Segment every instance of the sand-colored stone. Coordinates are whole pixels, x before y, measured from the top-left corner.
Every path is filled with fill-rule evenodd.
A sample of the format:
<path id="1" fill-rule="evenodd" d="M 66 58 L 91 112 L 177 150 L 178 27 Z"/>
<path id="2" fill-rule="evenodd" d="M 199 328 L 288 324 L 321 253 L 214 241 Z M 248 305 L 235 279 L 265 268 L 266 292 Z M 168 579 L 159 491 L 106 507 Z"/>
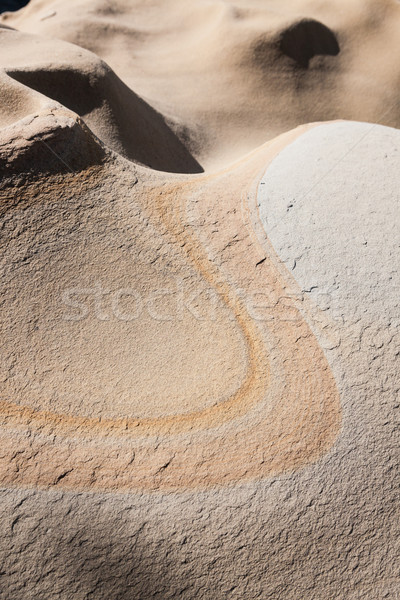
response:
<path id="1" fill-rule="evenodd" d="M 9 240 L 6 262 L 14 266 L 4 287 L 10 290 L 3 336 L 5 354 L 11 358 L 9 370 L 4 373 L 3 420 L 5 427 L 4 483 L 14 484 L 76 488 L 116 489 L 205 487 L 289 470 L 317 457 L 334 443 L 341 422 L 337 388 L 321 349 L 285 288 L 285 281 L 252 234 L 250 208 L 243 212 L 243 201 L 250 181 L 287 140 L 293 139 L 291 134 L 263 148 L 255 156 L 222 173 L 189 181 L 167 181 L 163 187 L 148 186 L 143 172 L 111 158 L 80 192 L 84 172 L 66 176 L 58 193 L 51 176 L 18 190 L 22 203 L 39 188 L 41 201 L 28 212 L 31 230 L 40 223 L 38 242 L 30 235 L 31 248 L 28 259 L 18 235 Z M 176 296 L 174 277 L 196 295 L 200 316 L 183 307 L 181 316 L 167 306 L 157 307 L 161 317 L 144 312 L 132 321 L 121 320 L 107 308 L 76 321 L 63 295 L 69 289 L 91 289 L 100 279 L 103 289 L 165 290 Z M 130 211 L 128 239 L 110 223 L 112 215 L 124 215 L 124 204 Z M 209 312 L 207 288 L 215 292 L 214 315 Z M 13 219 L 24 230 L 25 215 L 19 210 Z M 154 253 L 149 260 L 136 261 L 146 247 Z M 97 207 L 93 207 L 90 185 L 95 186 Z M 234 181 L 233 194 L 226 200 L 226 189 Z M 187 226 L 187 206 L 195 206 Z M 267 306 L 255 314 L 259 299 Z M 110 181 L 119 181 L 119 188 L 110 189 Z M 169 244 L 164 249 L 161 232 Z M 61 203 L 61 217 L 54 217 Z M 21 452 L 14 457 L 14 447 L 18 446 Z M 65 204 L 67 189 L 71 199 Z M 132 187 L 127 205 L 126 193 Z M 12 191 L 6 186 L 5 197 Z"/>
<path id="2" fill-rule="evenodd" d="M 127 154 L 140 152 L 151 144 L 153 163 L 156 159 L 157 145 L 143 139 L 135 146 L 137 135 L 129 135 L 137 126 L 128 106 L 138 106 L 131 92 L 122 90 L 114 75 L 107 74 L 105 65 L 94 67 L 92 58 L 90 82 L 80 67 L 85 61 L 82 48 L 92 51 L 102 59 L 129 88 L 167 118 L 169 125 L 200 164 L 208 169 L 224 166 L 272 138 L 303 123 L 340 118 L 374 122 L 396 127 L 400 124 L 400 109 L 398 97 L 400 53 L 398 42 L 400 22 L 400 3 L 396 0 L 300 0 L 150 0 L 70 0 L 32 0 L 22 11 L 4 14 L 0 22 L 27 33 L 68 41 L 80 47 L 81 59 L 72 66 L 65 47 L 53 40 L 53 52 L 45 55 L 52 68 L 51 76 L 35 78 L 34 88 L 52 97 L 50 90 L 69 109 L 88 115 L 92 124 L 102 131 L 101 139 L 107 138 Z M 35 70 L 35 62 L 27 58 L 23 50 L 19 68 L 25 71 Z M 105 106 L 93 108 L 93 94 L 105 97 L 108 114 L 105 119 Z M 80 89 L 79 102 L 70 89 Z M 60 54 L 64 64 L 63 71 L 59 71 Z"/>
<path id="3" fill-rule="evenodd" d="M 374 121 L 398 127 L 398 39 L 400 4 L 393 1 L 281 2 L 138 2 L 32 0 L 24 10 L 0 17 L 0 171 L 0 205 L 2 309 L 0 370 L 1 598 L 10 599 L 248 599 L 381 600 L 399 595 L 398 572 L 398 350 L 399 346 L 398 263 L 398 174 L 399 130 L 373 125 Z M 372 123 L 315 123 L 334 118 L 351 118 Z"/>

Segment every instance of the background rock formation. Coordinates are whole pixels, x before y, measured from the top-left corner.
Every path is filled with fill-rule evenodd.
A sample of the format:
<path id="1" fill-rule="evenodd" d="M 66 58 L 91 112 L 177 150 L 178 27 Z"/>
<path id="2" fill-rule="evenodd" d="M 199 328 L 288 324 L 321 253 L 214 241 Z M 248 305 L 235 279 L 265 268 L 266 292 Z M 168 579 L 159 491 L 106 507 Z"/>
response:
<path id="1" fill-rule="evenodd" d="M 237 159 L 269 139 L 302 123 L 339 118 L 382 123 L 393 127 L 400 125 L 399 88 L 400 49 L 397 42 L 400 23 L 400 6 L 397 0 L 336 0 L 330 3 L 311 0 L 236 0 L 186 0 L 129 1 L 123 0 L 74 0 L 68 4 L 63 0 L 32 0 L 24 10 L 3 15 L 0 22 L 27 33 L 65 40 L 95 53 L 108 64 L 120 80 L 166 118 L 183 144 L 204 168 L 217 168 Z M 123 119 L 133 95 L 110 75 L 106 77 L 112 87 L 103 91 L 107 97 L 121 95 L 121 101 L 114 117 L 117 123 Z M 124 134 L 134 145 L 135 137 L 128 122 Z M 105 136 L 110 122 L 106 119 L 102 131 Z M 66 65 L 77 62 L 66 57 Z M 60 81 L 56 84 L 60 94 L 62 86 Z M 111 109 L 117 108 L 115 99 Z"/>

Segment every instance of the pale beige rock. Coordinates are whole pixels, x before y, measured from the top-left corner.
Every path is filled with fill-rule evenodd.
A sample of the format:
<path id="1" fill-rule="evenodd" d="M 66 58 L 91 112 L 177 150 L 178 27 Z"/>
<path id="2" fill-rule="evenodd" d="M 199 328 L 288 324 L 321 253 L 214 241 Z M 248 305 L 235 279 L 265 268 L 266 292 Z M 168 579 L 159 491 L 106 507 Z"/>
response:
<path id="1" fill-rule="evenodd" d="M 398 467 L 398 173 L 399 131 L 367 124 L 342 123 L 305 125 L 255 147 L 298 123 L 341 116 L 398 124 L 397 36 L 400 6 L 391 0 L 363 2 L 231 2 L 100 2 L 32 0 L 26 8 L 1 20 L 24 33 L 1 27 L 0 191 L 2 304 L 0 438 L 2 596 L 7 600 L 198 598 L 213 599 L 381 599 L 399 596 Z"/>
<path id="2" fill-rule="evenodd" d="M 302 123 L 339 118 L 377 122 L 395 127 L 400 125 L 399 87 L 400 59 L 398 39 L 400 24 L 400 3 L 396 0 L 335 0 L 331 2 L 316 0 L 144 0 L 31 0 L 27 7 L 16 13 L 7 13 L 0 21 L 21 31 L 62 39 L 94 52 L 106 62 L 126 85 L 172 121 L 171 125 L 185 145 L 204 168 L 217 168 L 239 158 L 267 140 Z M 131 100 L 127 89 L 121 96 L 126 111 Z M 121 114 L 119 107 L 113 118 L 118 122 Z M 61 89 L 62 81 L 57 81 L 55 92 Z M 41 20 L 54 10 L 54 17 Z M 128 130 L 134 124 L 125 118 Z M 111 103 L 112 112 L 118 107 Z"/>

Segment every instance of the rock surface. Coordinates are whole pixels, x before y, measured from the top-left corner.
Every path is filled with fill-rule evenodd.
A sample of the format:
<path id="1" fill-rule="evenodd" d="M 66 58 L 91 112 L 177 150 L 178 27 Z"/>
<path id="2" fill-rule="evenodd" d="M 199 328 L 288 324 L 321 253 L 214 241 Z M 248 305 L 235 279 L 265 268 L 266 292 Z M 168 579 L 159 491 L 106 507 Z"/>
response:
<path id="1" fill-rule="evenodd" d="M 150 599 L 375 600 L 399 597 L 399 242 L 399 130 L 350 121 L 301 125 L 312 120 L 346 117 L 398 125 L 398 38 L 400 7 L 394 0 L 315 2 L 237 2 L 85 0 L 32 0 L 24 10 L 0 18 L 0 167 L 1 303 L 0 436 L 0 595 L 2 600 Z"/>
<path id="2" fill-rule="evenodd" d="M 98 93 L 107 91 L 108 109 L 102 132 L 122 147 L 135 145 L 135 120 L 128 116 L 137 109 L 136 93 L 166 119 L 187 150 L 205 170 L 222 168 L 268 140 L 303 123 L 340 118 L 377 122 L 394 127 L 400 126 L 399 84 L 399 53 L 400 3 L 396 0 L 278 0 L 152 0 L 149 6 L 148 0 L 73 0 L 72 6 L 64 0 L 31 0 L 23 10 L 0 17 L 0 22 L 45 40 L 51 38 L 55 49 L 62 46 L 53 39 L 69 42 L 94 53 L 103 60 L 129 89 L 122 89 L 115 77 L 111 88 L 104 86 L 112 77 L 92 79 Z M 42 73 L 31 77 L 41 89 L 60 94 L 64 91 L 63 82 L 68 77 L 70 87 L 81 87 L 82 97 L 86 98 L 91 86 L 87 76 L 73 70 L 64 44 L 64 75 L 60 72 L 55 82 L 53 72 L 44 78 Z M 158 126 L 150 139 L 155 143 Z M 22 55 L 28 68 L 27 51 Z M 93 122 L 100 116 L 92 113 Z"/>
<path id="3" fill-rule="evenodd" d="M 235 462 L 227 426 L 201 434 L 189 434 L 190 445 L 180 444 L 183 461 L 179 481 L 174 474 L 174 460 L 179 465 L 179 454 L 167 456 L 162 434 L 157 437 L 160 454 L 155 451 L 146 476 L 154 478 L 156 488 L 151 492 L 141 490 L 146 480 L 137 480 L 135 460 L 141 451 L 140 436 L 131 442 L 115 442 L 116 431 L 97 446 L 87 433 L 79 455 L 69 432 L 69 458 L 60 454 L 64 426 L 61 420 L 48 431 L 45 424 L 16 422 L 12 439 L 20 439 L 6 471 L 15 463 L 19 471 L 12 486 L 2 492 L 2 562 L 6 577 L 6 598 L 157 598 L 316 598 L 337 597 L 373 599 L 395 597 L 398 592 L 398 414 L 398 300 L 395 267 L 398 246 L 396 169 L 399 134 L 395 130 L 354 123 L 339 123 L 296 131 L 262 150 L 252 168 L 237 169 L 203 184 L 187 198 L 186 217 L 206 251 L 226 275 L 240 272 L 235 257 L 248 261 L 250 245 L 258 248 L 250 281 L 284 287 L 273 308 L 275 319 L 267 319 L 271 370 L 277 402 L 275 412 L 281 420 L 284 400 L 296 403 L 296 395 L 287 397 L 296 354 L 284 358 L 285 348 L 291 352 L 290 331 L 295 326 L 308 349 L 315 338 L 323 347 L 336 380 L 342 407 L 341 430 L 318 457 L 306 464 L 310 440 L 298 455 L 303 467 L 285 471 L 287 456 L 279 439 L 280 473 L 268 473 L 277 440 L 268 437 L 266 421 L 257 435 L 257 410 L 249 409 L 245 416 L 233 421 L 243 472 Z M 270 161 L 255 196 L 247 192 L 248 217 L 239 209 L 241 227 L 234 221 L 235 194 L 225 201 L 228 180 L 232 190 Z M 300 387 L 308 390 L 314 376 L 320 376 L 316 353 L 307 359 L 302 350 Z M 121 166 L 112 162 L 102 168 L 99 183 L 109 204 L 106 169 L 123 184 Z M 225 220 L 222 233 L 210 235 L 206 218 L 208 197 L 214 209 L 212 224 L 216 232 L 216 204 Z M 300 400 L 297 414 L 304 437 L 315 417 Z M 335 170 L 343 156 L 347 156 L 345 186 Z M 205 440 L 210 448 L 215 433 L 220 453 L 207 459 Z M 95 461 L 86 471 L 81 466 L 87 444 Z M 385 241 L 377 252 L 377 221 Z M 247 262 L 239 284 L 245 286 L 250 267 Z M 190 465 L 190 450 L 197 447 L 196 467 Z M 314 403 L 318 424 L 326 410 Z M 245 456 L 254 441 L 261 454 Z M 25 489 L 31 475 L 38 486 L 43 489 Z M 350 231 L 339 228 L 344 210 Z M 236 474 L 236 483 L 218 485 L 230 476 Z M 257 204 L 268 240 L 257 220 Z M 279 297 L 290 312 L 279 312 Z M 378 222 L 383 210 L 392 218 Z M 286 373 L 279 365 L 282 360 L 290 365 Z M 307 334 L 304 323 L 309 323 L 314 335 Z M 339 252 L 346 252 L 345 261 L 337 259 Z M 175 491 L 162 490 L 168 481 Z M 124 176 L 132 181 L 131 166 Z M 324 218 L 329 203 L 331 220 Z M 36 467 L 45 460 L 47 471 Z M 211 459 L 214 466 L 201 472 Z M 142 173 L 136 170 L 138 187 Z"/>

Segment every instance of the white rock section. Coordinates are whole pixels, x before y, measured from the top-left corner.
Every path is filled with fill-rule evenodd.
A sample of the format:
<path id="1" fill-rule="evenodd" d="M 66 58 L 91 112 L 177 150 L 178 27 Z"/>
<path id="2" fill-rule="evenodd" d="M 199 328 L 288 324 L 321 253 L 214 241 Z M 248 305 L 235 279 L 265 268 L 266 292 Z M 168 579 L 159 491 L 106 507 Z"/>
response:
<path id="1" fill-rule="evenodd" d="M 399 271 L 400 221 L 399 167 L 400 163 L 400 131 L 382 126 L 351 122 L 338 122 L 316 126 L 284 149 L 269 166 L 260 184 L 258 195 L 259 214 L 268 237 L 279 259 L 285 263 L 300 288 L 300 295 L 312 302 L 304 302 L 315 329 L 319 334 L 343 389 L 361 395 L 363 389 L 365 402 L 374 404 L 376 410 L 387 402 L 388 417 L 392 423 L 397 415 L 399 382 L 397 374 L 400 339 L 400 275 Z M 343 401 L 354 417 L 355 399 L 344 395 Z M 362 420 L 373 425 L 372 416 L 365 413 Z"/>
<path id="2" fill-rule="evenodd" d="M 338 524 L 346 510 L 349 528 L 362 513 L 369 540 L 363 549 L 359 545 L 358 560 L 366 551 L 370 559 L 382 553 L 381 542 L 385 539 L 387 562 L 398 556 L 398 502 L 394 502 L 393 491 L 399 487 L 399 378 L 400 318 L 399 298 L 400 194 L 400 131 L 366 123 L 337 122 L 317 126 L 301 136 L 278 155 L 268 168 L 259 186 L 258 197 L 259 212 L 265 231 L 278 257 L 291 272 L 314 330 L 324 346 L 341 394 L 343 411 L 342 432 L 335 447 L 328 478 L 336 474 L 335 488 L 344 490 L 343 483 L 350 478 L 354 484 L 345 491 L 343 508 L 336 507 L 334 519 Z M 394 598 L 399 592 L 398 584 L 384 568 L 378 588 L 360 588 L 360 596 L 345 596 L 367 598 L 384 597 L 383 590 Z"/>
<path id="3" fill-rule="evenodd" d="M 399 168 L 400 164 L 400 131 L 382 126 L 351 122 L 338 122 L 318 126 L 304 134 L 277 156 L 265 173 L 259 188 L 259 212 L 266 232 L 279 257 L 287 266 L 304 292 L 309 294 L 322 310 L 327 310 L 335 322 L 344 322 L 347 326 L 360 320 L 384 327 L 399 325 L 399 304 L 400 276 L 399 272 L 400 216 Z"/>

